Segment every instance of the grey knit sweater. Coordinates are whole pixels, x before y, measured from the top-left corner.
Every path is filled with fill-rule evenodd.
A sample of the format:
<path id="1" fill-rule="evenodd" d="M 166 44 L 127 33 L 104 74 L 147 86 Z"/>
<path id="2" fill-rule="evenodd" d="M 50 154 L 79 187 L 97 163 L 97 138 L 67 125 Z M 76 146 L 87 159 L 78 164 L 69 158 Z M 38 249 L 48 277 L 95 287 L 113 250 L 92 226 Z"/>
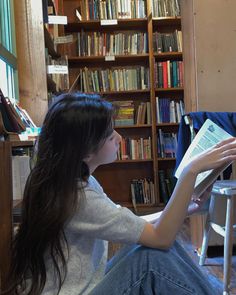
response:
<path id="1" fill-rule="evenodd" d="M 101 281 L 104 275 L 107 258 L 107 241 L 114 241 L 127 244 L 137 242 L 144 228 L 145 221 L 135 215 L 127 208 L 117 207 L 106 195 L 103 190 L 94 177 L 90 176 L 88 184 L 85 189 L 85 200 L 83 206 L 75 215 L 66 228 L 66 235 L 69 246 L 68 269 L 68 273 L 59 295 L 77 295 L 81 294 L 86 295 Z M 52 263 L 48 259 L 47 266 L 47 282 L 42 295 L 52 295 L 56 294 L 56 284 L 51 268 Z"/>

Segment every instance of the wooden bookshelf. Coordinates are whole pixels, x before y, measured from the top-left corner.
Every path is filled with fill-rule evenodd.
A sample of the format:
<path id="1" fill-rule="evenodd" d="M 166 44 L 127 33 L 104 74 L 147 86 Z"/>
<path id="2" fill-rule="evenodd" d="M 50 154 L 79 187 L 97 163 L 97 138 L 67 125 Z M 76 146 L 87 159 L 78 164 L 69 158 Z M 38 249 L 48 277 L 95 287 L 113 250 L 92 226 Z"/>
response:
<path id="1" fill-rule="evenodd" d="M 12 176 L 12 149 L 20 147 L 20 148 L 24 147 L 28 148 L 33 147 L 35 141 L 0 141 L 0 194 L 1 198 L 0 215 L 0 276 L 0 282 L 1 290 L 7 289 L 7 277 L 9 269 L 10 263 L 10 253 L 13 230 L 12 215 L 13 208 L 20 206 L 21 200 L 13 201 Z"/>
<path id="2" fill-rule="evenodd" d="M 130 180 L 137 178 L 151 178 L 154 183 L 156 198 L 155 204 L 149 206 L 156 211 L 158 207 L 163 208 L 163 203 L 160 197 L 158 174 L 158 169 L 174 168 L 175 162 L 175 158 L 159 158 L 157 155 L 157 143 L 158 129 L 160 128 L 167 132 L 172 132 L 177 133 L 179 123 L 157 123 L 156 112 L 156 96 L 160 97 L 169 97 L 177 102 L 184 99 L 184 88 L 180 87 L 158 88 L 156 85 L 154 63 L 168 60 L 173 61 L 183 61 L 183 56 L 182 52 L 154 52 L 153 47 L 153 33 L 156 32 L 164 34 L 172 33 L 176 30 L 181 30 L 181 17 L 164 17 L 152 18 L 152 0 L 146 0 L 146 18 L 124 19 L 117 19 L 116 24 L 103 25 L 104 21 L 98 20 L 78 20 L 75 14 L 75 10 L 79 5 L 79 1 L 69 0 L 61 0 L 61 14 L 68 16 L 68 24 L 64 26 L 62 34 L 72 34 L 76 37 L 78 32 L 99 32 L 110 34 L 114 33 L 118 31 L 124 33 L 128 31 L 143 32 L 147 33 L 148 52 L 140 54 L 120 54 L 114 56 L 114 60 L 107 61 L 105 55 L 98 55 L 68 56 L 70 85 L 72 85 L 78 75 L 78 72 L 85 67 L 91 69 L 121 68 L 125 66 L 133 66 L 138 65 L 148 67 L 150 86 L 146 89 L 139 89 L 116 91 L 98 91 L 103 97 L 114 102 L 117 100 L 121 101 L 132 100 L 138 103 L 150 101 L 151 107 L 151 124 L 131 125 L 119 126 L 115 127 L 122 137 L 128 137 L 136 139 L 143 137 L 151 137 L 152 141 L 152 155 L 151 159 L 145 160 L 118 160 L 111 164 L 100 167 L 95 171 L 95 175 L 103 186 L 106 193 L 116 202 L 128 207 L 132 207 L 130 187 Z M 138 206 L 139 210 L 148 207 L 145 203 Z M 82 90 L 79 85 L 77 90 Z"/>

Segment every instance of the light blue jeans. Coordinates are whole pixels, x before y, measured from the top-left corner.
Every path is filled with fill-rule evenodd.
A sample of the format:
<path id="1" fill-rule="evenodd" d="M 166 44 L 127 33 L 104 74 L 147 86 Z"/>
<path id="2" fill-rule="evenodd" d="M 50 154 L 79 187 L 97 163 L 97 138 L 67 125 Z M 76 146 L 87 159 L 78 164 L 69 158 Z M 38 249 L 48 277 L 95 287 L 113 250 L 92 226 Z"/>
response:
<path id="1" fill-rule="evenodd" d="M 105 277 L 93 290 L 89 295 L 188 295 L 192 294 L 199 295 L 215 295 L 217 294 L 203 275 L 179 244 L 176 241 L 169 251 L 166 251 L 148 248 L 136 245 L 125 247 L 118 252 L 108 263 Z"/>

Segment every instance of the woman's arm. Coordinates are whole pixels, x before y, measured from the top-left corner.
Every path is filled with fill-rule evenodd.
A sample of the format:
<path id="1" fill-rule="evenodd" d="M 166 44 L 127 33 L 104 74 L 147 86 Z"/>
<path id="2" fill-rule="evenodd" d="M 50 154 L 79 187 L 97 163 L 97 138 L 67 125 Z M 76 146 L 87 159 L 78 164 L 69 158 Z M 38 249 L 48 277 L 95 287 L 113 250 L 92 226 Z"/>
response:
<path id="1" fill-rule="evenodd" d="M 206 189 L 205 193 L 204 191 L 201 196 L 196 199 L 194 195 L 191 198 L 191 200 L 188 206 L 187 213 L 186 217 L 196 213 L 200 211 L 205 204 L 208 199 L 209 199 L 213 185 L 211 185 Z M 161 216 L 163 212 L 164 211 L 155 212 L 155 213 L 139 216 L 143 219 L 150 223 L 155 223 Z"/>
<path id="2" fill-rule="evenodd" d="M 177 233 L 183 222 L 187 214 L 187 210 L 193 194 L 196 177 L 200 172 L 216 168 L 236 160 L 236 139 L 234 138 L 223 141 L 219 144 L 203 153 L 193 160 L 186 166 L 178 180 L 173 193 L 169 201 L 158 220 L 153 224 L 147 223 L 139 240 L 139 243 L 150 247 L 168 249 L 174 241 Z"/>

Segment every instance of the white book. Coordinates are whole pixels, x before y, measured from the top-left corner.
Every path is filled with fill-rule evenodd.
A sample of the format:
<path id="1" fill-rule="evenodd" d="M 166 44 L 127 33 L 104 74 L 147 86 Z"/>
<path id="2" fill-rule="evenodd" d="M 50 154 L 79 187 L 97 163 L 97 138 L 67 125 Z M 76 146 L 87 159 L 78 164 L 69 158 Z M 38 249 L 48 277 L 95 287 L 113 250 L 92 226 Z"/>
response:
<path id="1" fill-rule="evenodd" d="M 159 97 L 156 97 L 156 113 L 157 123 L 162 123 L 160 115 L 159 101 Z"/>
<path id="2" fill-rule="evenodd" d="M 175 178 L 179 178 L 184 168 L 189 162 L 191 158 L 197 157 L 206 150 L 211 148 L 223 140 L 228 139 L 234 137 L 228 133 L 223 129 L 209 119 L 207 119 L 200 129 L 187 150 L 182 160 L 175 173 Z M 194 195 L 199 196 L 214 182 L 217 178 L 231 163 L 228 163 L 216 169 L 205 171 L 198 174 L 195 184 Z"/>
<path id="3" fill-rule="evenodd" d="M 25 185 L 28 177 L 30 173 L 30 159 L 28 155 L 23 155 L 21 156 L 13 156 L 12 159 L 12 173 L 13 193 L 13 200 L 21 200 L 23 196 Z"/>
<path id="4" fill-rule="evenodd" d="M 30 157 L 27 155 L 22 155 L 24 156 L 19 156 L 19 161 L 20 177 L 21 187 L 21 191 L 22 197 L 24 192 L 26 182 L 28 177 L 30 173 Z"/>
<path id="5" fill-rule="evenodd" d="M 12 180 L 13 196 L 13 200 L 20 200 L 22 199 L 21 188 L 20 174 L 19 163 L 19 156 L 13 156 L 12 159 Z"/>

